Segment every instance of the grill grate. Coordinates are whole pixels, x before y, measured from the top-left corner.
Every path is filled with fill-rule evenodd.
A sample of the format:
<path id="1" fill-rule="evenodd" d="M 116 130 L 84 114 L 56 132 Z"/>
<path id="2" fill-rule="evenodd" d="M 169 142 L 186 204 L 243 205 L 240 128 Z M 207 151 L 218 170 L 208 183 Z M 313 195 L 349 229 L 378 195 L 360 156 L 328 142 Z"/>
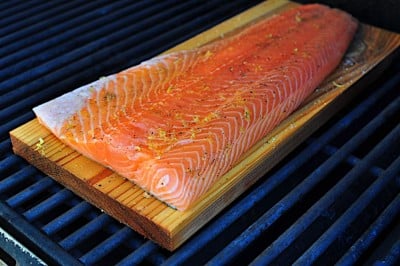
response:
<path id="1" fill-rule="evenodd" d="M 275 264 L 328 264 L 338 262 L 339 266 L 355 263 L 395 265 L 400 259 L 400 108 L 400 63 L 396 61 L 382 78 L 368 88 L 364 88 L 362 94 L 293 152 L 282 162 L 175 252 L 166 251 L 100 211 L 58 184 L 12 153 L 8 131 L 33 118 L 32 107 L 106 74 L 113 73 L 151 57 L 253 5 L 259 1 L 221 1 L 213 0 L 201 4 L 197 1 L 126 1 L 70 1 L 66 3 L 31 1 L 1 3 L 0 38 L 0 118 L 3 122 L 0 126 L 0 225 L 47 262 L 68 265 L 132 265 L 139 264 L 152 265 L 203 264 L 218 265 L 239 263 L 243 264 L 264 265 L 268 262 Z"/>

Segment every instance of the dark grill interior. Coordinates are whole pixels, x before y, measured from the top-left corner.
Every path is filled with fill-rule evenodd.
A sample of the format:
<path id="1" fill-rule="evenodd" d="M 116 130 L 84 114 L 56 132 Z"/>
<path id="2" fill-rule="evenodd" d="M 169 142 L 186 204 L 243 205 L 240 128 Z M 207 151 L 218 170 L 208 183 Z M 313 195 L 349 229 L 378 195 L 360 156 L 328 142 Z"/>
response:
<path id="1" fill-rule="evenodd" d="M 92 1 L 5 1 L 0 4 L 0 121 L 0 227 L 11 235 L 46 262 L 52 264 L 122 265 L 197 264 L 221 265 L 228 264 L 286 264 L 307 265 L 313 263 L 324 265 L 336 263 L 340 265 L 359 264 L 396 265 L 400 259 L 400 61 L 395 59 L 386 70 L 379 73 L 380 78 L 362 90 L 346 107 L 243 195 L 216 217 L 175 252 L 166 251 L 115 220 L 75 195 L 12 153 L 9 131 L 33 118 L 32 107 L 105 75 L 119 71 L 158 54 L 167 49 L 254 5 L 260 1 Z M 0 259 L 11 264 L 15 263 L 7 253 L 13 253 L 0 234 Z"/>

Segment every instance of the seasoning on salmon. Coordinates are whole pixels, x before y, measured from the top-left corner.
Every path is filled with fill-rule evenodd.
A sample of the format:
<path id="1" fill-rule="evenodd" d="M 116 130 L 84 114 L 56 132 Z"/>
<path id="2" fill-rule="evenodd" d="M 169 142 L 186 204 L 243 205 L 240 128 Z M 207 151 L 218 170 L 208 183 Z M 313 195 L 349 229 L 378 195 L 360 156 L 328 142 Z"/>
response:
<path id="1" fill-rule="evenodd" d="M 260 21 L 249 26 L 233 35 L 196 49 L 176 52 L 157 57 L 121 72 L 101 79 L 34 108 L 39 121 L 65 143 L 90 158 L 112 169 L 167 204 L 180 210 L 186 210 L 214 184 L 216 180 L 238 163 L 242 155 L 298 107 L 299 105 L 339 63 L 353 37 L 358 23 L 347 13 L 320 5 L 306 5 Z"/>

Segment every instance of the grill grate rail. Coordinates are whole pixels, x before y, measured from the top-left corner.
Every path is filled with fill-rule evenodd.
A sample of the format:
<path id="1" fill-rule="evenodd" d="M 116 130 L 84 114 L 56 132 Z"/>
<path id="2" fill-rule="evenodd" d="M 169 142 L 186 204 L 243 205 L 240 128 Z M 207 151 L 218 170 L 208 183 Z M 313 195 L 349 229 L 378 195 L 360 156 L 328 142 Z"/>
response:
<path id="1" fill-rule="evenodd" d="M 187 263 L 217 265 L 236 263 L 262 265 L 268 262 L 301 265 L 313 262 L 317 264 L 336 263 L 346 265 L 353 263 L 396 265 L 400 258 L 399 242 L 400 232 L 396 225 L 400 224 L 400 110 L 400 63 L 396 62 L 382 79 L 365 89 L 361 95 L 293 152 L 282 162 L 175 252 L 166 251 L 100 211 L 58 184 L 12 153 L 8 131 L 33 118 L 32 107 L 95 79 L 143 61 L 253 5 L 260 1 L 208 1 L 200 5 L 197 1 L 113 1 L 88 2 L 79 0 L 66 3 L 31 1 L 16 4 L 2 3 L 0 26 L 2 35 L 0 55 L 0 118 L 3 122 L 0 127 L 0 226 L 7 229 L 37 254 L 51 263 L 70 265 L 137 265 L 178 265 Z"/>

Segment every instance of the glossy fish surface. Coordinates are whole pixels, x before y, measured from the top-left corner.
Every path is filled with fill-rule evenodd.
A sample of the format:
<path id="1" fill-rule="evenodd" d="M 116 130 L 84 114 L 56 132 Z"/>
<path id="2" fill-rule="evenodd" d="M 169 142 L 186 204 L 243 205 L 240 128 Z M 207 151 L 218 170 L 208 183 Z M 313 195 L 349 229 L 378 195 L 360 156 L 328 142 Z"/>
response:
<path id="1" fill-rule="evenodd" d="M 314 4 L 291 9 L 273 17 L 258 21 L 231 35 L 195 49 L 176 52 L 156 57 L 119 73 L 102 78 L 34 108 L 37 119 L 62 141 L 84 155 L 112 169 L 167 204 L 182 211 L 187 210 L 225 173 L 240 161 L 242 155 L 298 107 L 338 65 L 350 43 L 357 28 L 357 23 L 349 14 L 321 5 Z"/>

